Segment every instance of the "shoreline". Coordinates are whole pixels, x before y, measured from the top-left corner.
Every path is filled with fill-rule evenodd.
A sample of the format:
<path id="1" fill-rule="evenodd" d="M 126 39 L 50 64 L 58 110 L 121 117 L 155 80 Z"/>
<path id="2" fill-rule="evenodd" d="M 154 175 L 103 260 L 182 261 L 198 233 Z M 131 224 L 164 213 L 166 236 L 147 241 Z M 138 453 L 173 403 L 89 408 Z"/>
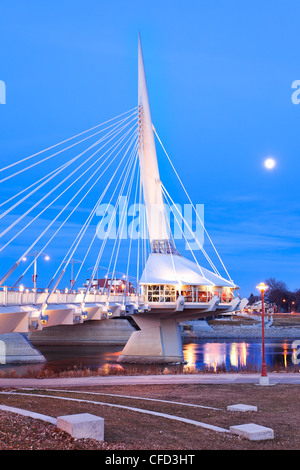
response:
<path id="1" fill-rule="evenodd" d="M 240 339 L 256 338 L 261 339 L 262 335 L 262 329 L 260 325 L 256 326 L 227 326 L 221 325 L 219 326 L 210 326 L 209 328 L 197 329 L 197 331 L 184 331 L 181 335 L 183 340 L 196 338 L 201 339 L 225 338 Z M 300 339 L 300 327 L 284 327 L 266 326 L 264 330 L 266 339 L 272 338 L 275 339 L 284 339 L 282 338 L 297 340 L 295 339 Z"/>
<path id="2" fill-rule="evenodd" d="M 260 372 L 220 372 L 218 373 L 207 373 L 159 374 L 145 375 L 141 374 L 137 375 L 124 375 L 73 377 L 35 378 L 22 377 L 12 378 L 0 378 L 0 388 L 13 387 L 35 387 L 33 388 L 72 386 L 80 387 L 83 386 L 96 386 L 111 385 L 115 386 L 132 385 L 155 385 L 188 384 L 259 384 Z M 300 372 L 269 372 L 270 385 L 281 384 L 289 384 L 300 385 Z"/>

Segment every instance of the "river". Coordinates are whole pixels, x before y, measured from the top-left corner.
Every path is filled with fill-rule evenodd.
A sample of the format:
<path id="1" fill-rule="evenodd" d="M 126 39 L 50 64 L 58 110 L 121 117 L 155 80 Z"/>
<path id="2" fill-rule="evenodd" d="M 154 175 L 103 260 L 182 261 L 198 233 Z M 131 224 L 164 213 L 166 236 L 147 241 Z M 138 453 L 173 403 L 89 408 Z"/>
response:
<path id="1" fill-rule="evenodd" d="M 16 375 L 20 376 L 39 371 L 60 373 L 60 372 L 84 369 L 96 370 L 100 368 L 107 373 L 117 373 L 123 370 L 145 373 L 153 373 L 163 370 L 166 366 L 162 365 L 121 365 L 116 362 L 123 347 L 118 346 L 40 346 L 39 349 L 48 361 L 43 364 L 34 364 L 22 365 L 14 364 L 0 365 L 0 370 L 9 373 L 13 370 Z M 182 372 L 184 367 L 186 371 L 193 369 L 209 369 L 213 371 L 238 371 L 246 370 L 255 372 L 260 370 L 262 355 L 262 345 L 257 339 L 249 339 L 245 340 L 224 338 L 225 339 L 202 339 L 184 340 L 183 345 L 184 358 L 187 363 L 183 366 L 175 365 L 167 366 L 171 371 Z M 293 340 L 281 339 L 267 339 L 265 343 L 265 354 L 268 370 L 286 370 L 292 367 L 299 369 L 299 365 L 294 365 L 295 359 L 295 352 L 292 347 Z"/>

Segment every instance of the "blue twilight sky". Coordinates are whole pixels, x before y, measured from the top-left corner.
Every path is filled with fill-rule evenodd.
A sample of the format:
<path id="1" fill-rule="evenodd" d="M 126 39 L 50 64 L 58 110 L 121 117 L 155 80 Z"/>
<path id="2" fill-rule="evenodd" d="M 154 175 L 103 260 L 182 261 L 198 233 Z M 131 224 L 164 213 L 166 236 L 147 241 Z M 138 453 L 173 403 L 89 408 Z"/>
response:
<path id="1" fill-rule="evenodd" d="M 299 1 L 259 0 L 248 2 L 229 0 L 206 1 L 202 0 L 150 0 L 82 0 L 16 1 L 0 3 L 0 79 L 6 83 L 6 105 L 0 105 L 0 167 L 45 148 L 132 108 L 137 105 L 137 37 L 141 33 L 153 122 L 194 203 L 204 203 L 206 227 L 234 281 L 241 286 L 241 293 L 248 296 L 259 282 L 269 277 L 285 281 L 291 289 L 300 288 L 299 270 L 300 254 L 300 187 L 299 183 L 300 167 L 299 148 L 300 106 L 292 102 L 292 82 L 300 79 Z M 0 188 L 2 202 L 16 189 L 25 187 L 28 180 L 26 173 Z M 1 253 L 0 268 L 2 275 L 16 258 L 14 251 L 26 240 L 22 238 L 6 252 Z M 161 177 L 170 192 L 175 189 L 166 158 L 158 151 Z M 263 165 L 264 158 L 272 155 L 278 163 L 273 171 L 267 171 Z M 59 244 L 51 247 L 52 269 L 63 247 Z"/>

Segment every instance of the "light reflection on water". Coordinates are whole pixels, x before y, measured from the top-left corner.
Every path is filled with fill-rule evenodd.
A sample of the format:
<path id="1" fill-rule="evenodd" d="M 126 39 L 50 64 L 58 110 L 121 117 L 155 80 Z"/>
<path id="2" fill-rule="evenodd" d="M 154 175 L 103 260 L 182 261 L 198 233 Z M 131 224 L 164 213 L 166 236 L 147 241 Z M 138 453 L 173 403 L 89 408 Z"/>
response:
<path id="1" fill-rule="evenodd" d="M 221 342 L 223 343 L 215 343 L 190 343 L 184 346 L 184 356 L 188 366 L 193 366 L 202 365 L 213 368 L 215 371 L 218 365 L 219 366 L 226 364 L 236 368 L 246 367 L 247 363 L 247 357 L 250 345 L 244 342 L 239 343 L 235 342 L 229 343 Z"/>
<path id="2" fill-rule="evenodd" d="M 218 367 L 224 367 L 229 370 L 235 369 L 238 371 L 248 368 L 260 368 L 262 360 L 262 345 L 256 340 L 252 340 L 242 341 L 225 339 L 227 340 L 196 340 L 183 345 L 184 357 L 189 367 L 202 368 L 209 368 L 216 371 Z M 292 355 L 293 357 L 292 341 L 284 339 L 276 341 L 272 340 L 266 340 L 265 345 L 265 356 L 267 365 L 271 367 L 278 367 L 285 368 L 293 366 Z"/>
<path id="3" fill-rule="evenodd" d="M 124 370 L 134 370 L 139 373 L 153 373 L 164 370 L 165 365 L 121 365 L 116 362 L 122 350 L 122 346 L 90 346 L 39 346 L 40 351 L 48 361 L 42 364 L 35 364 L 22 365 L 12 364 L 0 365 L 0 372 L 4 371 L 8 373 L 13 370 L 18 376 L 25 375 L 29 372 L 49 371 L 58 372 L 87 369 L 94 370 L 101 368 L 102 373 L 109 374 Z M 224 370 L 222 371 L 260 370 L 262 357 L 262 346 L 258 340 L 249 340 L 245 341 L 233 339 L 215 339 L 206 340 L 198 339 L 191 341 L 185 340 L 183 344 L 184 358 L 186 362 L 185 366 L 180 365 L 166 366 L 170 371 L 181 372 L 190 368 L 201 370 L 206 368 L 213 371 Z M 285 339 L 281 340 L 266 340 L 265 347 L 266 364 L 270 368 L 286 369 L 293 366 L 292 356 L 293 356 L 292 341 Z"/>

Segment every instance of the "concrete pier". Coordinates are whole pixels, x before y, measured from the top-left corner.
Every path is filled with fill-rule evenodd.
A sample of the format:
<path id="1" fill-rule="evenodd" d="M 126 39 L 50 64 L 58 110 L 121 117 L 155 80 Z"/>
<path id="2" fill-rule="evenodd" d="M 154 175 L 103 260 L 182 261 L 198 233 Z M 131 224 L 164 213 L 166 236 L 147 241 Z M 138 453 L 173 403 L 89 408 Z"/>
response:
<path id="1" fill-rule="evenodd" d="M 12 333 L 10 334 L 4 334 L 0 335 L 0 364 L 4 364 L 41 363 L 46 362 L 45 357 L 36 349 L 33 346 L 28 340 L 25 334 L 17 333 Z"/>
<path id="2" fill-rule="evenodd" d="M 129 363 L 157 364 L 164 363 L 181 363 L 184 361 L 182 348 L 182 344 L 179 325 L 175 319 L 169 318 L 150 317 L 146 315 L 138 315 L 135 320 L 140 329 L 133 332 L 119 357 L 118 362 Z"/>

